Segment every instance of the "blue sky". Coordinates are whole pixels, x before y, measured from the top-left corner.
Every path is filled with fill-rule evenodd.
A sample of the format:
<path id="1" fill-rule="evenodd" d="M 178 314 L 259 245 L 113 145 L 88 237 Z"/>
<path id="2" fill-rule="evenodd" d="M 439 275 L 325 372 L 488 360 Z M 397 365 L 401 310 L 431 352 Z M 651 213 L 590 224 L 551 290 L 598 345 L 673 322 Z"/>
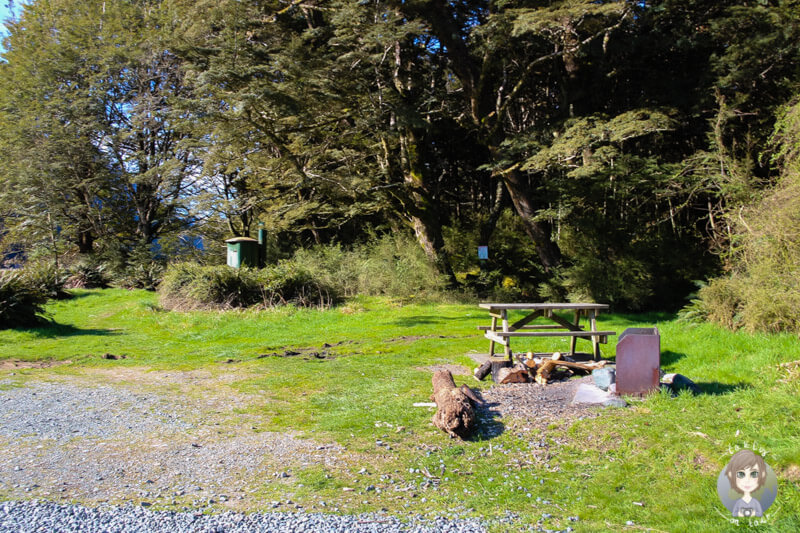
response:
<path id="1" fill-rule="evenodd" d="M 9 4 L 8 0 L 0 0 L 0 18 L 4 23 L 12 14 L 9 10 Z M 0 53 L 3 53 L 5 51 L 2 45 L 2 40 L 6 35 L 5 27 L 3 24 L 0 28 Z M 14 1 L 14 13 L 19 13 L 21 6 L 22 2 L 18 1 Z"/>

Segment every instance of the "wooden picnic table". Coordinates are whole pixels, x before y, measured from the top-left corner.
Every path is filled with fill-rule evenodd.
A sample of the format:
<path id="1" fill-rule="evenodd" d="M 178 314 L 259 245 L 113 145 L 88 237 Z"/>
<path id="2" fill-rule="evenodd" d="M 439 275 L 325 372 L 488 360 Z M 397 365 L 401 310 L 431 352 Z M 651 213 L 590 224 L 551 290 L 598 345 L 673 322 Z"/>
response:
<path id="1" fill-rule="evenodd" d="M 612 331 L 597 331 L 596 314 L 609 308 L 608 304 L 586 303 L 481 303 L 480 307 L 488 310 L 491 318 L 491 326 L 479 326 L 478 329 L 484 331 L 484 335 L 490 342 L 490 357 L 494 357 L 495 344 L 503 345 L 506 358 L 513 360 L 510 342 L 512 337 L 566 337 L 570 339 L 570 355 L 575 356 L 576 339 L 581 338 L 592 341 L 592 356 L 597 361 L 600 357 L 599 344 L 606 343 L 608 335 L 617 335 Z M 524 311 L 528 312 L 524 317 L 509 325 L 508 311 Z M 573 311 L 574 320 L 570 322 L 555 314 L 554 311 Z M 582 316 L 588 317 L 589 329 L 585 329 L 579 324 Z M 529 324 L 538 318 L 550 319 L 550 324 Z"/>

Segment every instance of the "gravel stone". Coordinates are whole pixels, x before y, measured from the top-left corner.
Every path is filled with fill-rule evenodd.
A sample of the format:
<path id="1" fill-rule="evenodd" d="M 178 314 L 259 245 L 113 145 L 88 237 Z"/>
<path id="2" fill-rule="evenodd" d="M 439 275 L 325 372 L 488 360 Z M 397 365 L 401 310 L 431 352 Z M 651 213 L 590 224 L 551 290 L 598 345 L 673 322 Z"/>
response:
<path id="1" fill-rule="evenodd" d="M 419 533 L 482 533 L 487 530 L 480 521 L 473 519 L 454 520 L 441 517 L 430 519 L 414 518 L 408 521 L 380 514 L 340 515 L 313 513 L 256 513 L 246 514 L 230 512 L 215 514 L 201 514 L 194 512 L 152 511 L 141 507 L 131 506 L 89 508 L 79 505 L 58 504 L 44 501 L 11 501 L 0 503 L 0 530 L 24 533 L 47 533 L 53 531 L 68 533 L 90 533 L 112 531 L 116 533 L 137 533 L 145 531 L 152 533 L 198 532 L 207 533 L 265 533 L 277 531 L 291 533 L 329 533 L 342 532 L 365 533 L 400 532 Z"/>
<path id="2" fill-rule="evenodd" d="M 283 483 L 295 466 L 299 469 L 312 464 L 333 467 L 346 462 L 348 451 L 336 443 L 322 443 L 285 433 L 253 432 L 251 420 L 233 411 L 242 406 L 241 397 L 214 396 L 220 388 L 198 400 L 189 395 L 166 395 L 137 385 L 136 381 L 98 384 L 93 378 L 49 376 L 50 381 L 29 381 L 21 385 L 9 380 L 0 380 L 0 491 L 8 501 L 0 502 L 0 532 L 41 533 L 126 532 L 321 532 L 387 532 L 391 531 L 465 533 L 486 531 L 479 519 L 411 516 L 405 520 L 386 515 L 348 515 L 279 511 L 287 508 L 279 502 L 254 501 L 254 495 L 264 483 Z M 198 381 L 197 373 L 151 373 L 145 379 L 178 386 L 192 386 Z M 234 500 L 247 508 L 273 508 L 277 511 L 245 514 L 226 509 Z M 182 505 L 184 512 L 154 509 Z M 285 505 L 303 509 L 287 498 Z M 339 507 L 327 506 L 336 513 Z"/>
<path id="3" fill-rule="evenodd" d="M 0 437 L 27 440 L 51 440 L 58 444 L 63 444 L 79 437 L 109 438 L 123 425 L 129 436 L 139 436 L 149 434 L 164 428 L 186 430 L 193 425 L 178 418 L 167 400 L 151 395 L 145 395 L 110 386 L 98 386 L 91 388 L 75 386 L 65 383 L 33 382 L 25 386 L 2 391 L 0 395 Z"/>

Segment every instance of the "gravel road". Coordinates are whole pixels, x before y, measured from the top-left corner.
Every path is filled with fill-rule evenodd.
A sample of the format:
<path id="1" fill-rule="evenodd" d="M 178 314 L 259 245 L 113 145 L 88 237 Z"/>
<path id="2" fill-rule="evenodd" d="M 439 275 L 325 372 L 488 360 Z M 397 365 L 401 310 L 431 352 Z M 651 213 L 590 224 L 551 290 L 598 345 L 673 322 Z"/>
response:
<path id="1" fill-rule="evenodd" d="M 432 518 L 413 517 L 405 522 L 390 516 L 342 514 L 333 504 L 304 508 L 287 498 L 269 502 L 259 501 L 258 491 L 267 485 L 293 490 L 294 472 L 312 464 L 333 468 L 346 463 L 349 451 L 334 442 L 315 442 L 290 434 L 260 431 L 258 419 L 239 414 L 236 408 L 259 398 L 229 397 L 231 388 L 219 387 L 219 377 L 194 372 L 137 374 L 125 370 L 120 374 L 85 377 L 48 375 L 47 379 L 15 381 L 13 377 L 0 380 L 0 500 L 0 532 L 249 532 L 253 531 L 364 532 L 415 531 L 474 532 L 485 530 L 482 522 L 464 517 Z M 271 508 L 276 512 L 244 513 L 240 509 Z M 152 510 L 156 508 L 182 509 L 177 511 Z M 198 396 L 197 390 L 214 392 Z"/>

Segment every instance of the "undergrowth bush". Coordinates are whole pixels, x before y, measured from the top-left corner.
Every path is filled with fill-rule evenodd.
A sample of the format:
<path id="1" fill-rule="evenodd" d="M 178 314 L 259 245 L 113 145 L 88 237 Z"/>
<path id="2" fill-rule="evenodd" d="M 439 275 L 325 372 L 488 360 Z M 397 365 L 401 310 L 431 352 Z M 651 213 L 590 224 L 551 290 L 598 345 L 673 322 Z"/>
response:
<path id="1" fill-rule="evenodd" d="M 499 217 L 493 231 L 489 242 L 480 242 L 480 227 L 487 222 L 485 217 L 477 216 L 473 219 L 461 221 L 444 228 L 446 248 L 458 278 L 463 284 L 464 289 L 484 300 L 501 301 L 532 301 L 540 298 L 537 286 L 549 277 L 544 271 L 537 256 L 535 245 L 526 234 L 522 220 L 510 209 L 504 209 Z M 480 264 L 477 254 L 478 245 L 488 245 L 489 259 Z"/>
<path id="2" fill-rule="evenodd" d="M 111 270 L 112 276 L 112 284 L 119 287 L 129 289 L 136 289 L 155 290 L 163 278 L 166 268 L 166 259 L 158 254 L 153 244 L 143 242 L 139 242 L 113 261 Z"/>
<path id="3" fill-rule="evenodd" d="M 712 279 L 698 293 L 698 301 L 693 302 L 685 313 L 694 308 L 697 315 L 731 329 L 743 328 L 749 331 L 767 331 L 771 332 L 788 331 L 800 333 L 800 316 L 796 313 L 800 305 L 800 183 L 784 183 L 757 206 L 750 210 L 749 216 L 740 223 L 737 250 L 733 260 L 734 267 L 728 276 Z"/>
<path id="4" fill-rule="evenodd" d="M 158 289 L 163 307 L 174 309 L 227 308 L 258 306 L 268 307 L 288 303 L 305 307 L 329 307 L 343 298 L 359 295 L 385 295 L 402 299 L 433 299 L 444 294 L 445 280 L 427 260 L 417 243 L 407 236 L 385 236 L 371 238 L 367 243 L 346 249 L 338 245 L 330 245 L 298 250 L 292 258 L 263 269 L 233 268 L 226 266 L 202 266 L 192 263 L 173 264 L 168 268 Z"/>
<path id="5" fill-rule="evenodd" d="M 19 328 L 32 327 L 38 325 L 45 321 L 45 314 L 44 305 L 47 300 L 47 295 L 39 288 L 32 285 L 22 272 L 16 271 L 0 271 L 0 329 L 21 327 Z"/>
<path id="6" fill-rule="evenodd" d="M 202 309 L 225 309 L 258 306 L 269 307 L 277 305 L 291 304 L 303 307 L 328 307 L 337 301 L 336 291 L 314 279 L 309 273 L 286 264 L 282 264 L 261 269 L 242 268 L 236 269 L 226 266 L 203 266 L 193 263 L 181 263 L 169 266 L 159 287 L 161 304 L 166 308 L 179 310 Z"/>
<path id="7" fill-rule="evenodd" d="M 736 229 L 733 254 L 730 260 L 730 275 L 713 279 L 699 291 L 697 300 L 692 302 L 684 314 L 693 314 L 733 329 L 742 328 L 751 331 L 785 331 L 800 333 L 800 317 L 797 312 L 800 307 L 800 140 L 800 97 L 794 106 L 789 107 L 778 122 L 774 139 L 778 148 L 783 174 L 778 184 L 761 199 L 746 209 L 730 214 L 731 223 Z"/>
<path id="8" fill-rule="evenodd" d="M 346 249 L 338 245 L 321 246 L 298 250 L 287 265 L 307 273 L 315 280 L 325 286 L 334 287 L 338 293 L 345 297 L 359 295 L 384 295 L 404 299 L 427 299 L 439 297 L 445 290 L 446 280 L 427 259 L 419 244 L 410 237 L 401 235 L 374 236 L 366 243 Z"/>
<path id="9" fill-rule="evenodd" d="M 25 266 L 23 273 L 24 281 L 31 289 L 42 294 L 48 299 L 57 299 L 61 300 L 70 298 L 72 295 L 66 291 L 68 278 L 68 273 L 61 269 L 57 268 L 51 263 L 36 262 Z"/>
<path id="10" fill-rule="evenodd" d="M 66 281 L 66 287 L 71 288 L 91 289 L 98 288 L 107 288 L 109 285 L 109 278 L 107 274 L 107 267 L 105 263 L 90 259 L 83 259 L 75 264 L 69 269 L 70 273 Z"/>

